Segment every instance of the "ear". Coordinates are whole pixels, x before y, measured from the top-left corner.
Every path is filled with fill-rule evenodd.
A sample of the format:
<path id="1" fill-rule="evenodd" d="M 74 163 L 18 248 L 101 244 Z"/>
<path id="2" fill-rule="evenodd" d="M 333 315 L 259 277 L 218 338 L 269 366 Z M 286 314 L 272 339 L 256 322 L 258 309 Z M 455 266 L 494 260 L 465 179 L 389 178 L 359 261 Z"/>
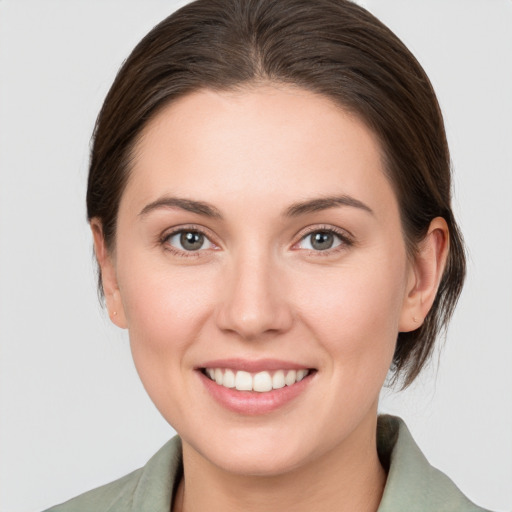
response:
<path id="1" fill-rule="evenodd" d="M 93 218 L 90 222 L 94 243 L 94 251 L 100 268 L 102 284 L 106 305 L 111 321 L 120 328 L 126 328 L 126 318 L 117 281 L 116 271 L 112 255 L 106 246 L 101 221 L 97 218 Z"/>
<path id="2" fill-rule="evenodd" d="M 428 232 L 424 239 L 420 243 L 417 251 L 411 264 L 405 297 L 400 318 L 399 327 L 399 332 L 408 332 L 419 328 L 430 310 L 435 299 L 439 285 L 443 275 L 449 250 L 449 231 L 445 218 L 437 217 L 430 224 Z"/>

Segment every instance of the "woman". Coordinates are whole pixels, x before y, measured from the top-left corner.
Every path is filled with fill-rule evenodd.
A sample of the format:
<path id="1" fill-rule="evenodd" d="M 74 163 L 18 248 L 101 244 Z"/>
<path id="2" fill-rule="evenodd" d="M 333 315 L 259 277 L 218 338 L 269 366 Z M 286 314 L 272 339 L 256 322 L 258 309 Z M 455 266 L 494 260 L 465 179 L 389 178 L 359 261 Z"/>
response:
<path id="1" fill-rule="evenodd" d="M 106 306 L 113 323 L 128 330 L 134 362 L 151 400 L 179 434 L 140 470 L 51 510 L 345 510 L 478 510 L 446 476 L 429 466 L 399 418 L 377 416 L 378 395 L 391 368 L 394 379 L 408 386 L 430 357 L 436 336 L 451 316 L 463 283 L 465 268 L 463 245 L 451 210 L 449 157 L 441 114 L 428 78 L 408 50 L 388 29 L 360 7 L 344 0 L 198 0 L 164 20 L 142 40 L 121 69 L 105 101 L 96 126 L 88 184 L 87 205 Z"/>

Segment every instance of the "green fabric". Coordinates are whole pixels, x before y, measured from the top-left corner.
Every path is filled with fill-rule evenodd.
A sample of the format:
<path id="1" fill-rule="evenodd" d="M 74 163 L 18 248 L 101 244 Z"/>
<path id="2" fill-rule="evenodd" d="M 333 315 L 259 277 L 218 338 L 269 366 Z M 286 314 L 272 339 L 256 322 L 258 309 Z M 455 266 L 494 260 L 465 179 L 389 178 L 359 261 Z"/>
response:
<path id="1" fill-rule="evenodd" d="M 387 480 L 383 496 L 379 507 L 378 512 L 395 512 L 399 511 L 424 512 L 430 511 L 443 512 L 485 512 L 485 509 L 480 508 L 467 499 L 450 479 L 446 475 L 429 464 L 427 460 L 417 445 L 405 424 L 401 419 L 391 416 L 380 416 L 379 421 L 379 429 L 378 436 L 379 452 L 389 453 L 390 462 Z M 389 435 L 381 439 L 381 431 L 388 431 Z M 390 440 L 389 445 L 385 444 Z"/>
<path id="2" fill-rule="evenodd" d="M 475 505 L 467 499 L 447 476 L 430 465 L 416 444 L 407 428 L 401 419 L 391 416 L 380 416 L 378 427 L 378 447 L 379 455 L 384 466 L 389 467 L 387 480 L 382 500 L 377 512 L 485 512 L 485 510 Z M 173 494 L 182 474 L 181 441 L 177 435 L 163 446 L 148 462 L 144 467 L 116 481 L 83 494 L 67 502 L 47 510 L 46 512 L 169 512 Z"/>
<path id="3" fill-rule="evenodd" d="M 162 447 L 148 462 L 145 466 L 113 482 L 87 492 L 60 505 L 50 508 L 45 512 L 170 512 L 170 505 L 174 490 L 174 486 L 178 484 L 182 474 L 181 449 L 181 439 L 176 435 Z"/>

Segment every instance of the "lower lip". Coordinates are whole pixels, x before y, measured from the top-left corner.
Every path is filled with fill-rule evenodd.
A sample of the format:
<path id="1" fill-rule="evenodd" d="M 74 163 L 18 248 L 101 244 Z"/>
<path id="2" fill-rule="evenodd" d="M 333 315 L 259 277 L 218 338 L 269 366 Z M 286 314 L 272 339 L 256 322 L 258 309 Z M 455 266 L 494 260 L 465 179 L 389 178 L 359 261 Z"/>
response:
<path id="1" fill-rule="evenodd" d="M 228 410 L 238 413 L 248 415 L 260 415 L 272 412 L 284 406 L 296 398 L 305 391 L 311 382 L 314 373 L 310 373 L 302 380 L 292 385 L 266 392 L 246 391 L 239 391 L 219 385 L 198 370 L 198 373 L 203 383 L 208 391 L 218 403 Z"/>

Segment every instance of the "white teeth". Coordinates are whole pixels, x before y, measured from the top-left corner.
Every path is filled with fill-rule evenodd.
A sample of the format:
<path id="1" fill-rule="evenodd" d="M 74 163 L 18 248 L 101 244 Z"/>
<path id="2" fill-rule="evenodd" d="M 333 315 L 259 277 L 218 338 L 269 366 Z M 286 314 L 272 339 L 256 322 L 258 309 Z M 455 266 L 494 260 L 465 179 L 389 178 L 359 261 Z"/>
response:
<path id="1" fill-rule="evenodd" d="M 229 388 L 235 388 L 240 391 L 246 391 L 267 392 L 273 389 L 279 389 L 285 386 L 290 386 L 302 380 L 309 374 L 309 370 L 305 369 L 295 370 L 278 370 L 273 373 L 266 371 L 259 372 L 254 374 L 244 371 L 234 371 L 230 369 L 214 368 L 206 368 L 205 372 L 208 377 L 219 385 Z"/>
<path id="2" fill-rule="evenodd" d="M 252 386 L 254 391 L 260 392 L 264 392 L 272 390 L 273 386 L 272 385 L 272 378 L 268 372 L 264 371 L 257 373 L 254 377 Z"/>
<path id="3" fill-rule="evenodd" d="M 222 385 L 228 388 L 234 388 L 235 386 L 235 375 L 233 371 L 231 370 L 227 370 L 224 374 Z"/>
<path id="4" fill-rule="evenodd" d="M 288 387 L 289 386 L 295 383 L 296 381 L 297 372 L 295 370 L 291 370 L 287 372 L 285 379 L 285 383 Z"/>
<path id="5" fill-rule="evenodd" d="M 307 370 L 302 369 L 297 371 L 297 382 L 300 382 L 307 374 Z"/>
<path id="6" fill-rule="evenodd" d="M 243 371 L 237 371 L 235 378 L 235 386 L 237 390 L 244 391 L 250 391 L 253 389 L 252 384 L 252 377 L 250 373 Z"/>
<path id="7" fill-rule="evenodd" d="M 279 389 L 285 386 L 285 381 L 284 372 L 283 370 L 279 370 L 273 375 L 272 380 L 272 388 L 275 389 Z"/>

